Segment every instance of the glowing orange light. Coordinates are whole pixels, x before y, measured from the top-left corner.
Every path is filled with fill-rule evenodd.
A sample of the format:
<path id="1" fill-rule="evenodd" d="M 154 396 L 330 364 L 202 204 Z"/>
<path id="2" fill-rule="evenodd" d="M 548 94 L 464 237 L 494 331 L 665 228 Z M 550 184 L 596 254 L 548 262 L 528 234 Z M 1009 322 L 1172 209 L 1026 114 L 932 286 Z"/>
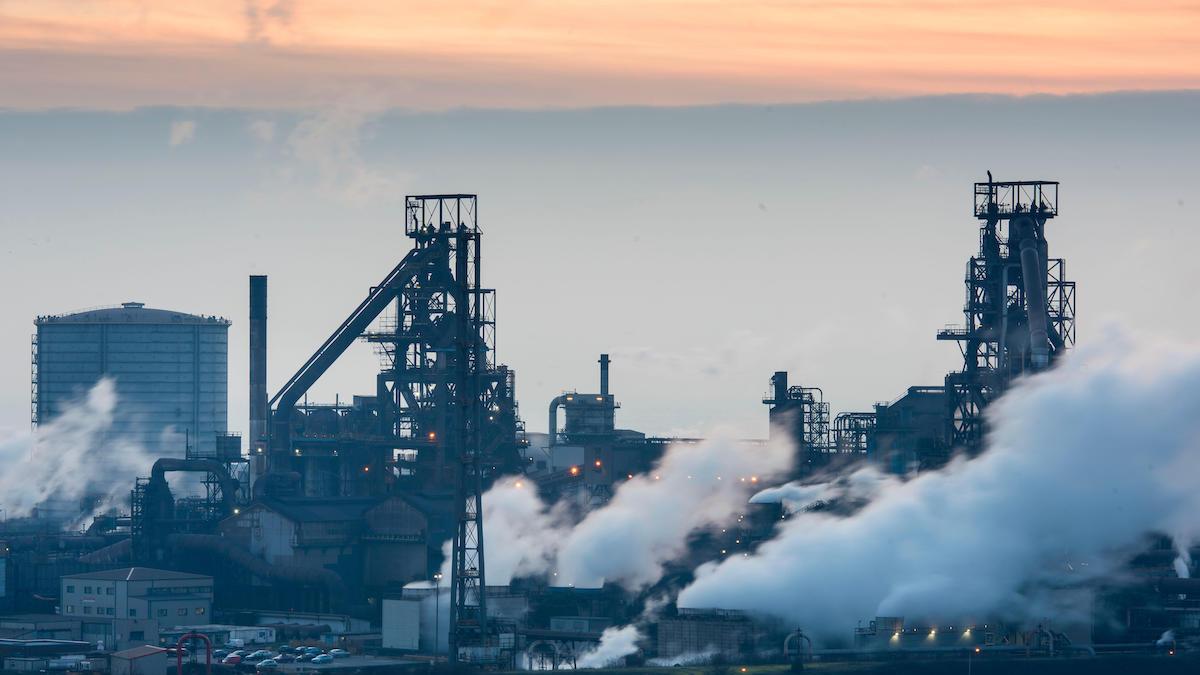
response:
<path id="1" fill-rule="evenodd" d="M 597 459 L 594 463 L 595 467 L 599 468 L 603 465 L 602 464 L 601 460 Z"/>
<path id="2" fill-rule="evenodd" d="M 436 439 L 436 433 L 432 431 L 431 430 L 428 434 L 428 438 L 431 442 L 432 441 Z"/>
<path id="3" fill-rule="evenodd" d="M 364 466 L 363 469 L 364 472 L 369 472 L 370 468 L 369 466 Z"/>
<path id="4" fill-rule="evenodd" d="M 753 484 L 754 483 L 758 482 L 758 477 L 756 476 L 752 476 L 750 480 Z"/>
<path id="5" fill-rule="evenodd" d="M 572 476 L 580 474 L 579 473 L 579 467 L 575 466 L 571 466 L 573 467 L 570 467 L 569 472 Z"/>

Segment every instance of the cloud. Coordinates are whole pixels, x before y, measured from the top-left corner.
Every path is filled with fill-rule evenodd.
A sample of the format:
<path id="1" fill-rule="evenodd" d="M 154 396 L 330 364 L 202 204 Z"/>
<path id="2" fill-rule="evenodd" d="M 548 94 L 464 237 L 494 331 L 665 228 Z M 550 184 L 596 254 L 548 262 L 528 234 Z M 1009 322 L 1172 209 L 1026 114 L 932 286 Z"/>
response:
<path id="1" fill-rule="evenodd" d="M 860 620 L 882 615 L 955 621 L 1000 616 L 1009 618 L 1070 617 L 1059 589 L 1118 576 L 1128 555 L 1141 549 L 1150 533 L 1164 532 L 1189 545 L 1200 533 L 1200 494 L 1194 489 L 1200 455 L 1200 347 L 1139 340 L 1111 329 L 1108 336 L 1069 355 L 1056 369 L 1023 381 L 989 409 L 993 428 L 985 454 L 908 481 L 879 484 L 874 500 L 849 518 L 809 512 L 789 519 L 775 538 L 760 547 L 755 555 L 700 567 L 696 581 L 678 596 L 679 607 L 743 609 L 777 616 L 809 630 L 844 632 Z"/>
<path id="2" fill-rule="evenodd" d="M 403 196 L 403 185 L 408 178 L 405 173 L 370 163 L 362 157 L 361 148 L 365 130 L 377 116 L 379 108 L 357 102 L 348 102 L 340 105 L 323 109 L 304 118 L 293 129 L 287 141 L 289 151 L 298 162 L 302 173 L 310 174 L 323 192 L 343 201 L 360 204 L 380 199 L 395 199 Z"/>
<path id="3" fill-rule="evenodd" d="M 274 122 L 269 120 L 258 119 L 251 122 L 249 126 L 249 130 L 252 136 L 261 143 L 268 144 L 274 140 L 276 133 L 276 126 Z"/>
<path id="4" fill-rule="evenodd" d="M 295 16 L 295 2 L 291 0 L 277 0 L 272 3 L 264 3 L 257 0 L 243 0 L 243 17 L 245 24 L 245 39 L 247 43 L 269 44 L 270 40 L 267 32 L 272 26 L 283 27 L 290 26 Z"/>
<path id="5" fill-rule="evenodd" d="M 173 121 L 170 126 L 168 143 L 170 147 L 175 147 L 189 143 L 194 139 L 197 124 L 194 120 L 180 120 L 178 121 Z"/>

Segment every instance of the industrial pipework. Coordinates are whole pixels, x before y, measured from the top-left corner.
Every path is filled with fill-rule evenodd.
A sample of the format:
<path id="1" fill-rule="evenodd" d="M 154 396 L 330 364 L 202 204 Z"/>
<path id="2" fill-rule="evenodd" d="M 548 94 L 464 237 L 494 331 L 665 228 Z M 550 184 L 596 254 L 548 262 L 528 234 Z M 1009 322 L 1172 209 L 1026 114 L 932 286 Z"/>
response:
<path id="1" fill-rule="evenodd" d="M 1049 363 L 1049 339 L 1047 327 L 1048 320 L 1045 291 L 1045 270 L 1039 250 L 1039 227 L 1032 215 L 1015 216 L 1011 221 L 1012 235 L 1019 240 L 1019 247 L 1023 284 L 1025 293 L 1027 320 L 1030 337 L 1030 355 L 1031 367 L 1035 370 L 1043 370 Z"/>
<path id="2" fill-rule="evenodd" d="M 612 433 L 612 412 L 617 406 L 610 395 L 609 386 L 609 373 L 610 359 L 608 353 L 602 353 L 598 361 L 600 368 L 600 394 L 581 394 L 574 392 L 567 392 L 553 398 L 550 402 L 548 412 L 548 424 L 549 446 L 557 445 L 558 427 L 558 408 L 563 407 L 568 407 L 568 426 L 572 426 L 572 421 L 580 421 L 578 416 L 572 417 L 572 410 L 577 412 L 586 408 L 594 411 L 602 406 L 607 408 L 604 432 Z M 596 429 L 591 429 L 591 433 L 596 433 Z M 580 400 L 576 404 L 576 396 Z"/>

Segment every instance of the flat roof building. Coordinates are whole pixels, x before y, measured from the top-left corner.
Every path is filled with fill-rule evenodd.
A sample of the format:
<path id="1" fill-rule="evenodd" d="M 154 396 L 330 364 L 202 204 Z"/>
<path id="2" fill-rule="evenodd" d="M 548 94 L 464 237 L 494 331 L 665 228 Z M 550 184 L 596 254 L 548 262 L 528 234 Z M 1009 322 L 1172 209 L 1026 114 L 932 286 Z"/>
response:
<path id="1" fill-rule="evenodd" d="M 82 620 L 82 639 L 93 642 L 99 642 L 119 648 L 131 643 L 154 643 L 158 641 L 158 629 L 162 627 L 200 625 L 211 621 L 213 581 L 209 576 L 142 567 L 134 567 L 63 576 L 61 580 L 61 601 L 62 615 Z"/>

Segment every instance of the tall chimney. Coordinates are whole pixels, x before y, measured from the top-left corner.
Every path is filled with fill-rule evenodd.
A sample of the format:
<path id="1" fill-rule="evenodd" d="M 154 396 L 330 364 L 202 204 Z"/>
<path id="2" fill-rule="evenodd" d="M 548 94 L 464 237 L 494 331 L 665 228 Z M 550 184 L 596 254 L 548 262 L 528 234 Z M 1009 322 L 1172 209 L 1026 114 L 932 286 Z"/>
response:
<path id="1" fill-rule="evenodd" d="M 785 371 L 776 371 L 770 380 L 773 388 L 774 405 L 779 406 L 784 405 L 787 399 L 788 381 L 788 373 Z"/>
<path id="2" fill-rule="evenodd" d="M 266 379 L 267 355 L 267 275 L 251 275 L 249 290 L 249 404 L 250 408 L 249 445 L 252 454 L 256 453 L 257 449 L 265 447 L 268 416 L 268 403 Z"/>
<path id="3" fill-rule="evenodd" d="M 600 392 L 601 396 L 608 396 L 609 392 L 609 366 L 610 360 L 608 354 L 601 354 L 599 359 L 600 369 Z"/>

